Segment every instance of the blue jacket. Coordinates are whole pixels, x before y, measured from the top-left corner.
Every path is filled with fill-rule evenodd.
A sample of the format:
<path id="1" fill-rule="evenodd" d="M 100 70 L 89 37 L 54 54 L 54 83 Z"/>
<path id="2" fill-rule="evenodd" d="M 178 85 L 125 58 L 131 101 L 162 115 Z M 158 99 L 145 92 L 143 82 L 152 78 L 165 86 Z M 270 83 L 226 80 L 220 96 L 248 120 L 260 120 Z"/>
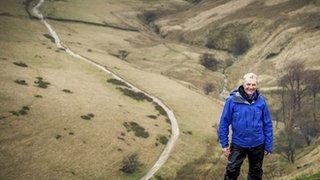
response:
<path id="1" fill-rule="evenodd" d="M 220 141 L 222 148 L 229 147 L 229 127 L 231 124 L 232 130 L 232 143 L 240 146 L 246 148 L 255 147 L 264 143 L 265 145 L 265 150 L 270 153 L 272 152 L 273 137 L 272 122 L 268 107 L 264 98 L 257 90 L 256 93 L 257 98 L 250 103 L 244 98 L 243 98 L 238 90 L 234 90 L 227 99 L 221 116 L 219 128 L 218 132 Z"/>

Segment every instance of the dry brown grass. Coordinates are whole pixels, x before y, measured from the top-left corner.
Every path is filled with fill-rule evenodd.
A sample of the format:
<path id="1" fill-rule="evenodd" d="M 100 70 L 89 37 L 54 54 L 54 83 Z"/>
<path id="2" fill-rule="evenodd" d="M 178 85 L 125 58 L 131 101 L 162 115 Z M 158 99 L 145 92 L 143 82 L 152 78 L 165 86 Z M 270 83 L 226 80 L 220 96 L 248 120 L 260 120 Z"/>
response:
<path id="1" fill-rule="evenodd" d="M 5 178 L 20 179 L 29 178 L 34 179 L 46 179 L 51 177 L 64 178 L 99 178 L 112 176 L 126 178 L 118 171 L 123 157 L 128 154 L 136 152 L 141 155 L 141 161 L 144 165 L 137 177 L 141 176 L 158 158 L 154 155 L 161 153 L 163 146 L 156 147 L 155 144 L 158 134 L 171 134 L 166 130 L 170 127 L 166 122 L 164 117 L 157 117 L 157 127 L 146 115 L 157 113 L 152 103 L 145 102 L 141 103 L 123 95 L 113 85 L 105 82 L 109 77 L 104 73 L 78 59 L 73 58 L 65 53 L 55 51 L 56 47 L 42 35 L 47 32 L 44 26 L 40 22 L 8 17 L 1 17 L 0 41 L 1 67 L 0 78 L 1 85 L 0 94 L 0 114 L 6 118 L 1 119 L 1 167 L 0 176 Z M 151 134 L 146 140 L 135 137 L 133 134 L 128 134 L 124 137 L 125 141 L 121 141 L 116 138 L 126 129 L 121 124 L 126 121 L 137 121 Z M 23 105 L 27 105 L 31 108 L 27 115 L 18 117 L 10 115 L 9 111 L 20 109 Z M 45 89 L 40 89 L 32 85 L 36 77 L 42 77 L 51 84 Z M 81 120 L 80 116 L 90 112 L 94 113 L 95 117 L 88 121 Z M 13 82 L 18 78 L 22 78 L 29 82 L 29 86 L 21 86 Z M 27 69 L 12 64 L 18 60 L 28 64 Z M 74 93 L 70 94 L 62 92 L 61 89 L 72 89 Z M 36 94 L 41 94 L 43 98 L 34 98 Z M 116 150 L 122 148 L 121 152 Z"/>

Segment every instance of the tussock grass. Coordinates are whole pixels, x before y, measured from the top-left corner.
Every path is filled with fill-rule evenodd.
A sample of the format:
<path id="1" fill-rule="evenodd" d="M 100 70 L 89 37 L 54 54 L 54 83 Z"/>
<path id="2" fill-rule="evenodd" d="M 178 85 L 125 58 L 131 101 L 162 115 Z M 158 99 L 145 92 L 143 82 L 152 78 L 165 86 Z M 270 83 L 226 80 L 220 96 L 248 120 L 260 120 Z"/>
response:
<path id="1" fill-rule="evenodd" d="M 146 129 L 138 124 L 138 123 L 132 121 L 130 122 L 124 122 L 123 125 L 127 130 L 127 132 L 133 131 L 135 135 L 135 136 L 143 138 L 148 138 L 149 136 L 149 132 L 145 130 Z"/>
<path id="2" fill-rule="evenodd" d="M 13 62 L 14 65 L 22 67 L 28 67 L 28 65 L 22 62 Z"/>
<path id="3" fill-rule="evenodd" d="M 156 103 L 153 103 L 155 108 L 159 113 L 160 114 L 166 117 L 168 117 L 167 113 L 161 106 Z"/>
<path id="4" fill-rule="evenodd" d="M 121 91 L 124 95 L 128 96 L 138 101 L 142 101 L 147 100 L 145 101 L 151 102 L 153 101 L 152 98 L 151 98 L 143 93 L 141 92 L 136 92 L 132 90 L 125 88 L 117 87 L 117 89 Z"/>
<path id="5" fill-rule="evenodd" d="M 15 116 L 20 116 L 20 115 L 24 116 L 28 114 L 28 111 L 30 111 L 30 108 L 27 106 L 23 106 L 20 110 L 16 111 L 10 111 L 8 112 Z"/>
<path id="6" fill-rule="evenodd" d="M 51 85 L 49 84 L 51 83 L 44 81 L 42 77 L 37 77 L 35 78 L 38 80 L 34 81 L 36 87 L 37 87 L 45 89 L 49 86 L 47 85 Z"/>
<path id="7" fill-rule="evenodd" d="M 24 80 L 18 79 L 17 78 L 14 82 L 20 85 L 28 85 L 28 83 Z"/>
<path id="8" fill-rule="evenodd" d="M 210 54 L 207 53 L 203 54 L 200 58 L 199 63 L 207 69 L 212 71 L 216 71 L 217 70 L 220 63 L 215 57 L 213 54 Z"/>
<path id="9" fill-rule="evenodd" d="M 184 134 L 187 134 L 192 135 L 193 134 L 192 131 L 183 131 Z"/>
<path id="10" fill-rule="evenodd" d="M 39 98 L 44 98 L 42 97 L 44 96 L 40 95 L 36 94 L 38 95 L 34 95 L 34 97 Z"/>
<path id="11" fill-rule="evenodd" d="M 168 143 L 169 139 L 164 135 L 159 135 L 159 136 L 156 140 L 162 144 L 165 145 Z"/>
<path id="12" fill-rule="evenodd" d="M 89 113 L 85 115 L 82 115 L 81 117 L 82 119 L 87 120 L 91 120 L 94 116 L 94 114 L 93 113 Z"/>
<path id="13" fill-rule="evenodd" d="M 55 39 L 49 34 L 43 34 L 43 36 L 50 40 L 52 43 L 55 43 Z"/>
<path id="14" fill-rule="evenodd" d="M 122 163 L 120 170 L 125 173 L 130 174 L 131 174 L 137 171 L 142 165 L 142 163 L 141 163 L 137 154 L 131 154 L 131 155 L 124 157 Z"/>
<path id="15" fill-rule="evenodd" d="M 113 79 L 108 79 L 107 82 L 115 85 L 129 87 L 127 88 L 131 88 L 128 84 L 120 80 L 112 78 Z"/>
<path id="16" fill-rule="evenodd" d="M 61 139 L 63 137 L 59 134 L 58 134 L 56 135 L 55 136 L 56 139 Z"/>
<path id="17" fill-rule="evenodd" d="M 157 116 L 155 115 L 148 115 L 147 117 L 151 119 L 157 119 Z"/>
<path id="18" fill-rule="evenodd" d="M 70 91 L 72 90 L 66 89 L 61 90 L 66 93 L 72 94 L 74 92 Z"/>

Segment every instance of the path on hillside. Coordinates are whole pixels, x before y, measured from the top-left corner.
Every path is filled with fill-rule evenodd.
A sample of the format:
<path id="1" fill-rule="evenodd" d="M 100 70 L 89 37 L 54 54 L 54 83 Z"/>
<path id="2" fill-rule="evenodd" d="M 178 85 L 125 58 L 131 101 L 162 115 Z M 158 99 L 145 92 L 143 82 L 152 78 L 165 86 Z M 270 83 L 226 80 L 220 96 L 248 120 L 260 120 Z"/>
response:
<path id="1" fill-rule="evenodd" d="M 171 129 L 172 135 L 160 156 L 154 165 L 147 173 L 144 177 L 142 177 L 143 180 L 150 179 L 160 168 L 166 161 L 168 158 L 172 149 L 178 138 L 179 134 L 179 130 L 176 118 L 175 117 L 173 111 L 168 108 L 161 100 L 156 97 L 149 94 L 137 88 L 130 83 L 126 81 L 118 75 L 117 75 L 110 70 L 109 70 L 104 66 L 92 60 L 78 54 L 74 52 L 67 47 L 62 44 L 57 34 L 53 29 L 51 25 L 44 19 L 42 14 L 39 12 L 39 8 L 45 0 L 39 0 L 38 4 L 32 10 L 35 15 L 44 23 L 48 30 L 50 34 L 54 39 L 55 43 L 57 47 L 64 50 L 70 55 L 76 58 L 78 58 L 98 68 L 107 73 L 112 75 L 114 78 L 127 83 L 133 90 L 137 92 L 141 92 L 152 98 L 154 102 L 161 106 L 167 113 L 171 123 Z"/>

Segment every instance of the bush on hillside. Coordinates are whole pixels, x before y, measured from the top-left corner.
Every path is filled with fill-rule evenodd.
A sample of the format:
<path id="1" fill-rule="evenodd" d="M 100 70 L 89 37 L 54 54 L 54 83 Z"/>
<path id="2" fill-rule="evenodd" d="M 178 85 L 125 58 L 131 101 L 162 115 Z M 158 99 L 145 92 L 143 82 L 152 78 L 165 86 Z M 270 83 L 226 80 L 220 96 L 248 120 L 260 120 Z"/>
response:
<path id="1" fill-rule="evenodd" d="M 245 53 L 250 47 L 250 42 L 248 36 L 251 27 L 250 24 L 242 24 L 235 22 L 237 23 L 228 24 L 222 27 L 217 24 L 213 25 L 209 30 L 207 36 L 207 40 L 205 46 L 209 48 L 209 49 L 213 49 L 224 50 L 234 54 L 235 55 L 240 55 Z"/>
<path id="2" fill-rule="evenodd" d="M 70 91 L 72 90 L 66 89 L 61 90 L 66 93 L 68 93 L 72 94 L 74 92 Z"/>
<path id="3" fill-rule="evenodd" d="M 203 0 L 185 0 L 193 4 L 196 4 L 201 2 Z"/>
<path id="4" fill-rule="evenodd" d="M 212 92 L 213 92 L 214 88 L 214 87 L 213 83 L 206 83 L 203 88 L 205 94 L 208 95 Z"/>
<path id="5" fill-rule="evenodd" d="M 149 132 L 145 130 L 146 129 L 138 124 L 138 123 L 131 121 L 132 122 L 127 123 L 129 122 L 124 122 L 123 125 L 127 130 L 127 132 L 133 131 L 135 135 L 135 136 L 143 138 L 148 138 L 149 136 Z"/>
<path id="6" fill-rule="evenodd" d="M 153 101 L 152 98 L 151 98 L 142 92 L 136 92 L 132 90 L 125 88 L 117 87 L 118 90 L 122 91 L 123 94 L 132 98 L 138 101 L 142 101 L 147 100 L 148 102 L 152 102 Z"/>
<path id="7" fill-rule="evenodd" d="M 248 37 L 243 35 L 237 35 L 237 36 L 234 41 L 232 45 L 232 53 L 235 55 L 241 55 L 245 53 L 250 47 L 250 43 Z"/>
<path id="8" fill-rule="evenodd" d="M 206 68 L 213 71 L 216 71 L 218 67 L 219 63 L 219 62 L 214 56 L 214 55 L 206 53 L 204 54 L 200 57 L 200 59 L 199 63 L 205 67 Z"/>
<path id="9" fill-rule="evenodd" d="M 28 65 L 22 62 L 13 62 L 14 65 L 22 67 L 28 67 Z"/>
<path id="10" fill-rule="evenodd" d="M 131 174 L 137 171 L 142 164 L 141 163 L 139 160 L 139 158 L 137 154 L 133 154 L 123 158 L 122 163 L 120 170 L 125 173 Z"/>
<path id="11" fill-rule="evenodd" d="M 107 82 L 115 85 L 129 87 L 127 88 L 131 88 L 128 84 L 120 80 L 113 78 L 109 79 L 108 78 Z"/>
<path id="12" fill-rule="evenodd" d="M 130 53 L 124 50 L 119 50 L 118 53 L 117 57 L 121 59 L 121 60 L 125 60 L 126 58 L 129 54 Z"/>
<path id="13" fill-rule="evenodd" d="M 44 89 L 48 87 L 49 84 L 50 86 L 50 83 L 45 81 L 44 81 L 42 77 L 36 77 L 37 81 L 35 81 L 33 82 L 37 85 L 34 86 L 41 88 L 45 88 Z"/>
<path id="14" fill-rule="evenodd" d="M 26 81 L 24 80 L 16 79 L 14 82 L 20 85 L 28 85 Z"/>

